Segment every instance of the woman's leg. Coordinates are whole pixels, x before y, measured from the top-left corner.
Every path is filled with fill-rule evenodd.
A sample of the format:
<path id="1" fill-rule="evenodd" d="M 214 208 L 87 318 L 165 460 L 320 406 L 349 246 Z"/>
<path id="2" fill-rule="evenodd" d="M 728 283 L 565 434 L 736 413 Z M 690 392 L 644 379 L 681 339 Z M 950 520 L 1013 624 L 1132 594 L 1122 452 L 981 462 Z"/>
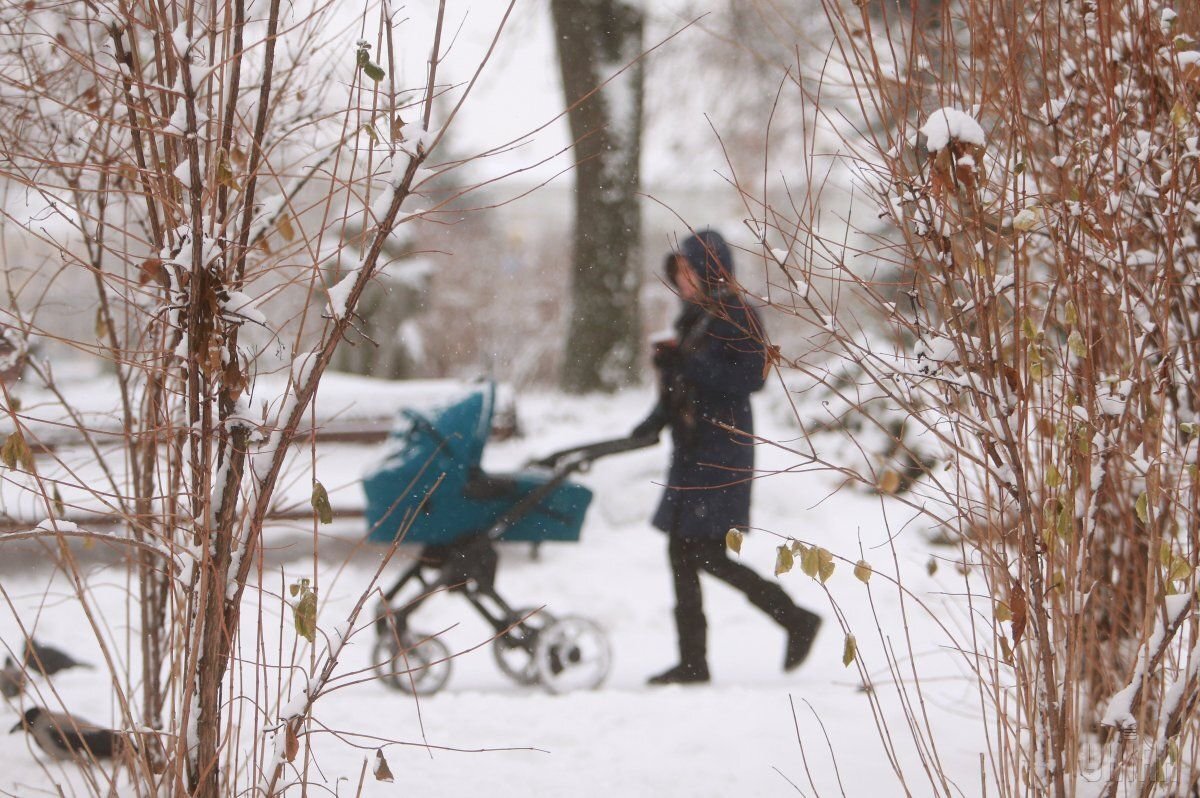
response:
<path id="1" fill-rule="evenodd" d="M 670 535 L 668 551 L 676 599 L 675 616 L 679 653 L 679 664 L 651 678 L 649 684 L 671 684 L 709 681 L 709 674 L 706 658 L 706 621 L 704 617 L 699 572 L 699 563 L 690 541 L 675 535 Z"/>
<path id="2" fill-rule="evenodd" d="M 704 615 L 699 570 L 700 562 L 695 550 L 694 541 L 672 534 L 669 545 L 669 557 L 674 583 L 676 601 L 675 615 L 680 655 L 680 664 L 707 672 L 706 655 L 707 623 Z"/>
<path id="3" fill-rule="evenodd" d="M 696 552 L 695 558 L 699 567 L 743 593 L 753 605 L 784 626 L 797 608 L 787 593 L 778 582 L 766 579 L 744 564 L 729 557 L 724 540 L 704 538 L 693 541 Z"/>
<path id="4" fill-rule="evenodd" d="M 786 670 L 793 670 L 806 659 L 821 622 L 819 616 L 796 605 L 778 582 L 766 579 L 752 569 L 730 557 L 722 538 L 694 540 L 697 566 L 742 592 L 753 605 L 780 624 L 788 633 L 784 664 Z"/>

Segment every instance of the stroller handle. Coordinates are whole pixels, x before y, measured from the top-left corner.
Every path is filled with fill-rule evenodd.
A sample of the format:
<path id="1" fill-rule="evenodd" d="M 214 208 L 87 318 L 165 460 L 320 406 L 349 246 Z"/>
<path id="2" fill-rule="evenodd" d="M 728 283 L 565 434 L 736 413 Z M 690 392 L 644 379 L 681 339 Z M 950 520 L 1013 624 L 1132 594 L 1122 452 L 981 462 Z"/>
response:
<path id="1" fill-rule="evenodd" d="M 609 455 L 654 446 L 658 441 L 658 435 L 639 436 L 607 440 L 563 450 L 534 461 L 530 465 L 552 469 L 552 476 L 545 483 L 526 495 L 510 509 L 498 518 L 487 531 L 486 536 L 493 540 L 497 539 L 517 520 L 523 517 L 539 505 L 543 499 L 557 489 L 572 474 L 599 458 Z"/>
<path id="2" fill-rule="evenodd" d="M 589 464 L 595 460 L 611 455 L 649 447 L 657 444 L 659 440 L 658 434 L 636 437 L 624 437 L 596 442 L 559 451 L 532 462 L 532 465 L 544 467 L 556 470 L 562 469 L 569 472 Z"/>

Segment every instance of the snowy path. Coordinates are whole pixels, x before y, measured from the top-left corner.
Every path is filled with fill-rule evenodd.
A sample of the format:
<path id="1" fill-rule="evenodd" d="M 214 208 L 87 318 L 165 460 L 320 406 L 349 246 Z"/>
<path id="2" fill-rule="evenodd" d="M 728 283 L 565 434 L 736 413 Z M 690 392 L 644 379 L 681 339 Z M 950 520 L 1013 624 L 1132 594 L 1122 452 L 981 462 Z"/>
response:
<path id="1" fill-rule="evenodd" d="M 386 748 L 395 784 L 369 782 L 363 795 L 510 796 L 687 796 L 842 795 L 903 795 L 877 737 L 871 708 L 856 667 L 842 667 L 843 636 L 821 587 L 797 570 L 781 579 L 794 598 L 827 618 L 809 662 L 795 674 L 782 673 L 783 632 L 722 584 L 705 581 L 713 684 L 695 687 L 647 689 L 643 679 L 675 660 L 665 539 L 648 525 L 667 455 L 665 446 L 604 460 L 581 478 L 597 492 L 579 544 L 544 545 L 536 561 L 521 544 L 503 547 L 497 587 L 513 606 L 546 606 L 551 613 L 587 615 L 606 628 L 614 648 L 613 672 L 600 691 L 560 696 L 515 686 L 501 675 L 484 645 L 491 633 L 461 596 L 436 596 L 415 615 L 423 631 L 447 630 L 442 638 L 458 656 L 446 690 L 419 703 L 378 683 L 358 684 L 318 702 L 315 717 L 329 727 L 413 743 Z M 902 652 L 904 628 L 895 594 L 881 578 L 892 559 L 877 497 L 843 490 L 830 497 L 829 477 L 779 474 L 756 483 L 755 522 L 762 527 L 815 542 L 854 562 L 862 550 L 879 571 L 871 584 L 879 617 L 893 647 Z M 932 721 L 941 735 L 940 756 L 966 796 L 977 794 L 982 733 L 976 694 L 963 665 L 929 617 L 910 606 L 909 627 Z M 648 405 L 648 394 L 635 392 L 591 401 L 549 396 L 522 397 L 523 439 L 490 445 L 484 465 L 499 471 L 563 446 L 624 433 Z M 860 654 L 876 681 L 914 795 L 928 792 L 902 718 L 896 709 L 865 587 L 842 565 L 827 584 L 858 639 Z M 0 579 L 26 625 L 37 622 L 37 637 L 96 660 L 96 645 L 78 634 L 78 610 L 59 599 L 64 584 L 43 569 L 14 572 L 0 568 Z M 904 579 L 953 628 L 964 612 L 937 591 L 962 591 L 949 566 L 931 578 L 925 568 L 931 556 L 953 556 L 953 551 L 929 549 L 916 523 L 898 537 L 897 556 Z M 368 579 L 378 551 L 363 548 L 346 564 L 326 557 L 320 566 L 321 626 L 332 629 Z M 41 796 L 49 782 L 22 735 L 0 736 L 0 795 Z M 57 676 L 54 686 L 82 716 L 104 723 L 115 714 L 100 671 L 77 671 Z M 364 752 L 324 734 L 315 741 L 326 786 L 353 796 Z M 317 466 L 326 485 L 347 484 L 345 500 L 353 502 L 364 453 L 331 446 Z M 88 574 L 115 635 L 124 628 L 123 575 L 99 567 Z M 763 573 L 773 568 L 776 539 L 760 531 L 746 538 L 742 557 Z M 282 559 L 287 582 L 312 573 L 303 538 L 292 537 Z M 759 405 L 760 431 L 773 438 L 795 435 L 771 408 L 781 404 L 768 395 Z M 344 662 L 347 672 L 370 664 L 371 630 L 358 632 Z M 19 640 L 11 610 L 0 607 L 0 639 Z M 787 467 L 787 458 L 764 449 L 758 465 L 770 469 Z M 55 780 L 76 780 L 75 765 L 51 766 Z M 813 783 L 811 788 L 793 721 L 793 701 Z M 0 725 L 15 721 L 17 705 L 0 703 Z M 352 523 L 331 532 L 354 540 L 362 534 Z M 267 628 L 278 625 L 278 604 L 265 610 Z M 895 510 L 891 528 L 899 529 L 908 516 Z M 836 770 L 823 733 L 837 753 Z"/>

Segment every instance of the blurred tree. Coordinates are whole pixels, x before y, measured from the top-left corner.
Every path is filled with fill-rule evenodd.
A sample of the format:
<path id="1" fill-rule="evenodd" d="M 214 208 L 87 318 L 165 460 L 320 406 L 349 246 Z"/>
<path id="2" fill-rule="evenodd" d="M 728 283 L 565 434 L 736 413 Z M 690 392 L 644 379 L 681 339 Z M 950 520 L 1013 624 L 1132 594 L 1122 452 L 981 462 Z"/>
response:
<path id="1" fill-rule="evenodd" d="M 639 161 L 643 103 L 643 71 L 640 62 L 634 63 L 642 51 L 644 16 L 639 4 L 617 0 L 550 0 L 560 66 L 577 163 L 571 299 L 572 304 L 562 377 L 564 389 L 573 392 L 613 390 L 636 379 L 640 332 L 638 298 L 641 279 L 637 256 L 640 246 Z"/>

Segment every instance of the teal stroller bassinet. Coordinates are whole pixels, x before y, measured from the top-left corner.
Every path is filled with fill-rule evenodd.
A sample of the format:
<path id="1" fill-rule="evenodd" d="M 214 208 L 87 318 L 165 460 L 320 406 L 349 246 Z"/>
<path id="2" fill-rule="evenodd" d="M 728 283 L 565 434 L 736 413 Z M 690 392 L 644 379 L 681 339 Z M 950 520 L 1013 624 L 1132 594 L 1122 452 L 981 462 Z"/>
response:
<path id="1" fill-rule="evenodd" d="M 658 437 L 616 439 L 560 451 L 532 463 L 515 473 L 489 474 L 480 465 L 490 431 L 495 400 L 495 386 L 487 382 L 454 402 L 434 411 L 402 410 L 379 465 L 363 478 L 370 541 L 422 545 L 421 554 L 386 593 L 377 621 L 376 668 L 386 684 L 410 692 L 426 694 L 438 691 L 449 678 L 450 652 L 437 637 L 413 633 L 408 619 L 426 597 L 442 589 L 461 592 L 497 632 L 493 651 L 500 669 L 520 684 L 539 684 L 554 692 L 599 685 L 608 671 L 608 644 L 596 624 L 579 617 L 556 618 L 533 608 L 513 609 L 495 592 L 498 541 L 545 542 L 578 540 L 593 492 L 568 478 L 600 457 L 655 444 Z M 405 587 L 418 585 L 416 596 L 397 602 Z"/>
<path id="2" fill-rule="evenodd" d="M 398 537 L 405 543 L 443 545 L 483 532 L 497 540 L 535 542 L 577 541 L 593 493 L 585 486 L 564 480 L 551 468 L 535 465 L 513 474 L 485 474 L 481 468 L 482 453 L 491 429 L 495 391 L 490 383 L 443 408 L 428 412 L 406 409 L 400 412 L 400 423 L 391 431 L 382 464 L 365 477 L 366 515 L 372 542 L 390 542 Z M 528 497 L 536 493 L 538 500 L 513 512 Z"/>

